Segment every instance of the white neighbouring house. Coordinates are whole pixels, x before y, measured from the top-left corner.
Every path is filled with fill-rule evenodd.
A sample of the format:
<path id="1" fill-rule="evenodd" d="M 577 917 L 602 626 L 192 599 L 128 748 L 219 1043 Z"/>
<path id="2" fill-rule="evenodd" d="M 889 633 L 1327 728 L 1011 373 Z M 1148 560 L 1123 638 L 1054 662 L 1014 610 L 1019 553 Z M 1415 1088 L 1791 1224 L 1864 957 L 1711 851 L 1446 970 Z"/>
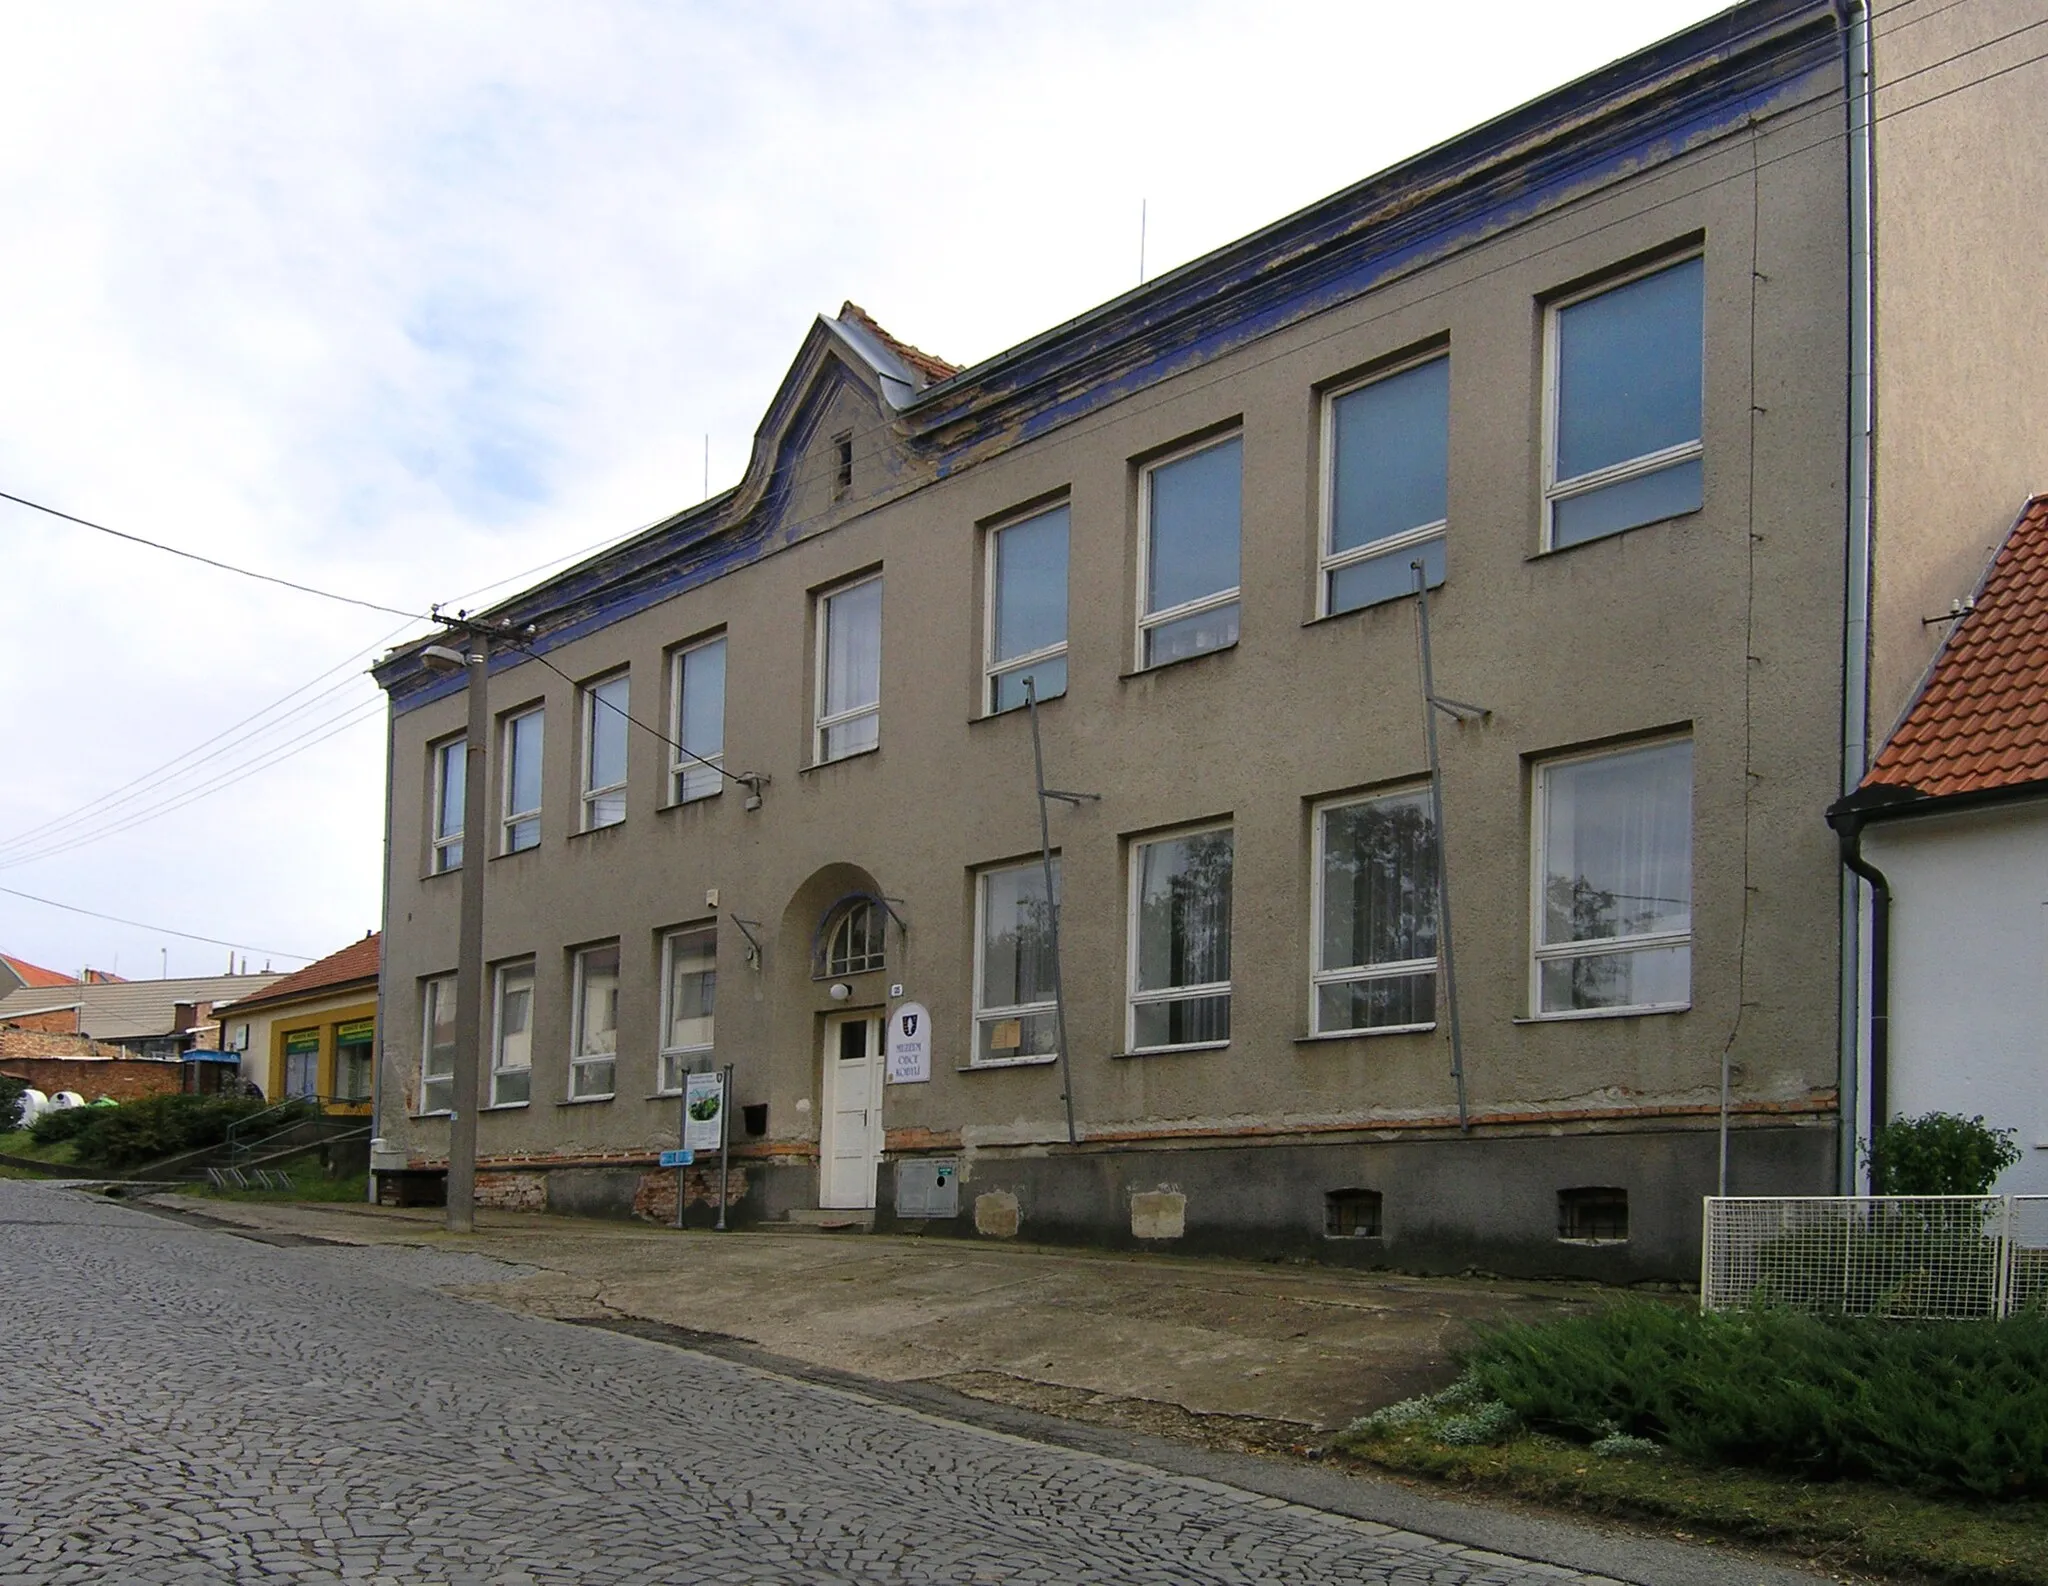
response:
<path id="1" fill-rule="evenodd" d="M 1858 790 L 1829 811 L 1851 867 L 1863 875 L 1870 928 L 1869 1003 L 1862 1045 L 1870 1121 L 1942 1110 L 2015 1131 L 2022 1158 L 1994 1186 L 2002 1193 L 2048 1194 L 2048 494 L 2028 501 Z"/>

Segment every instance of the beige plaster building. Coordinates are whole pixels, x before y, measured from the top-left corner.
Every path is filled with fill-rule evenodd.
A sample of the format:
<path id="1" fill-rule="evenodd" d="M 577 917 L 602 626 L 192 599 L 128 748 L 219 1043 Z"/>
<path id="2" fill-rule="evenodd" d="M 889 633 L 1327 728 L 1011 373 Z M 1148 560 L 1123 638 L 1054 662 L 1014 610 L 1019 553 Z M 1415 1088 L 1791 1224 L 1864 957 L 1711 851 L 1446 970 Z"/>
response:
<path id="1" fill-rule="evenodd" d="M 1696 1270 L 1700 1194 L 1827 1191 L 1843 1173 L 1857 946 L 1824 808 L 1861 774 L 1870 721 L 1904 700 L 1925 594 L 1882 591 L 1929 590 L 1966 525 L 1870 518 L 1866 44 L 1859 12 L 1809 0 L 1756 0 L 1534 102 L 975 367 L 959 370 L 895 340 L 852 304 L 814 324 L 764 420 L 742 485 L 494 609 L 511 626 L 490 667 L 489 826 L 462 831 L 464 697 L 407 646 L 377 669 L 393 709 L 379 1134 L 422 1166 L 447 1156 L 460 867 L 487 865 L 481 1191 L 573 1210 L 649 1210 L 686 1072 L 732 1065 L 734 1220 L 837 1208 L 974 1236 L 1088 1240 L 1430 1267 L 1670 1278 Z M 905 1005 L 928 1022 L 929 1078 L 884 1084 L 885 1028 Z M 1054 954 L 1029 690 L 1048 784 L 1091 796 L 1049 804 Z M 1424 579 L 1441 777 L 1433 781 L 1418 653 Z M 1883 233 L 1940 224 L 1930 202 Z M 1951 401 L 1930 373 L 1915 400 Z"/>

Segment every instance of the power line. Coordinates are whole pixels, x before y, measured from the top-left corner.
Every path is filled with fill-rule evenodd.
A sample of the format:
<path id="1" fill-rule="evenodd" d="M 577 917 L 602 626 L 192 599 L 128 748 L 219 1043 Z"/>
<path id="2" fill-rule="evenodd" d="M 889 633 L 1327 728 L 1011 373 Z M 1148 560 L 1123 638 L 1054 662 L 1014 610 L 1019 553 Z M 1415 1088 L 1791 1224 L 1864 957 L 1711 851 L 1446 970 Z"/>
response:
<path id="1" fill-rule="evenodd" d="M 751 786 L 759 779 L 752 776 L 730 772 L 721 763 L 705 758 L 608 700 L 597 700 L 632 725 L 640 728 L 681 754 L 714 771 L 736 784 Z M 584 685 L 536 651 L 522 643 L 516 646 L 520 651 L 570 683 L 581 693 L 585 691 Z"/>
<path id="2" fill-rule="evenodd" d="M 313 961 L 313 956 L 241 942 L 226 940 L 144 923 L 57 901 L 0 886 L 0 893 L 34 903 L 162 935 L 265 954 L 274 957 L 292 958 L 309 963 Z"/>
<path id="3" fill-rule="evenodd" d="M 332 601 L 414 620 L 433 620 L 422 614 L 330 591 L 257 571 L 106 526 L 1 490 L 0 498 L 92 530 L 220 570 Z"/>

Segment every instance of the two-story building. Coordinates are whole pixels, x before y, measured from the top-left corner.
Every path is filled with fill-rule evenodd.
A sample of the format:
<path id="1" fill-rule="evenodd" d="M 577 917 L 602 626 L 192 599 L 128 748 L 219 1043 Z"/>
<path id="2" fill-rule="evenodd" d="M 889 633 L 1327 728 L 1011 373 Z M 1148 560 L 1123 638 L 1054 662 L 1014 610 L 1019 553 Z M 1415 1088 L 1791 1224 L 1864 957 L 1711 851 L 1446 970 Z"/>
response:
<path id="1" fill-rule="evenodd" d="M 1755 0 L 1527 105 L 969 369 L 899 343 L 853 305 L 815 322 L 764 419 L 741 485 L 494 608 L 487 828 L 463 830 L 464 695 L 408 645 L 377 668 L 392 705 L 380 1133 L 423 1165 L 446 1159 L 455 1064 L 480 1064 L 483 1192 L 575 1210 L 650 1209 L 689 1071 L 734 1068 L 733 1219 L 895 1206 L 898 1171 L 947 1162 L 958 1202 L 926 1225 L 971 1234 L 1626 1278 L 1696 1271 L 1700 1194 L 1825 1192 L 1840 1181 L 1854 1072 L 1854 918 L 1821 811 L 1863 772 L 1874 667 L 1907 687 L 1930 642 L 1902 612 L 1931 568 L 1981 529 L 1925 521 L 1872 533 L 1869 35 L 1860 9 L 1809 0 Z M 485 865 L 485 1050 L 464 1057 L 453 1038 L 460 869 Z M 930 1079 L 883 1084 L 884 1023 L 906 1002 L 929 1011 Z M 1432 776 L 1417 581 L 1425 583 L 1440 774 Z M 1053 800 L 1042 854 L 1037 753 Z"/>

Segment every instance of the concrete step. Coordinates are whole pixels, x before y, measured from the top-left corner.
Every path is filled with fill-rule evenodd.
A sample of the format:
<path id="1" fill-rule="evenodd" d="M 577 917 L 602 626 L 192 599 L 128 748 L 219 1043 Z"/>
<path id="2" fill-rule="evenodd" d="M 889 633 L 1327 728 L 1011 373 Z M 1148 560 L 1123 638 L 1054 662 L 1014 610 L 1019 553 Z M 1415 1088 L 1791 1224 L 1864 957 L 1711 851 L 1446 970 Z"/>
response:
<path id="1" fill-rule="evenodd" d="M 873 1209 L 797 1208 L 787 1212 L 785 1222 L 792 1227 L 808 1228 L 823 1232 L 854 1231 L 871 1231 L 874 1225 Z"/>

